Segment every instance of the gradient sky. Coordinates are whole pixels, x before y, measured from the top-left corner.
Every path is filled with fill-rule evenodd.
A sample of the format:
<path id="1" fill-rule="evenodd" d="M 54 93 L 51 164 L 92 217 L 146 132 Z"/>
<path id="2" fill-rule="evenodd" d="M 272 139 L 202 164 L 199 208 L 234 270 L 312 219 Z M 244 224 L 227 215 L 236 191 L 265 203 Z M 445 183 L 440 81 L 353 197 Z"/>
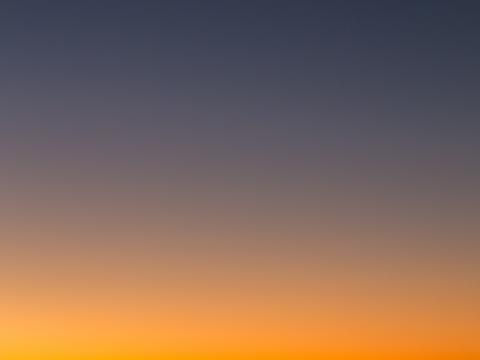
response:
<path id="1" fill-rule="evenodd" d="M 274 357 L 362 360 L 480 358 L 480 191 L 480 70 L 480 6 L 468 1 L 119 1 L 4 2 L 0 3 L 0 347 L 0 354 L 29 353 L 34 360 L 44 351 L 90 354 L 103 351 L 127 354 L 183 354 L 190 359 L 248 354 L 248 359 Z"/>

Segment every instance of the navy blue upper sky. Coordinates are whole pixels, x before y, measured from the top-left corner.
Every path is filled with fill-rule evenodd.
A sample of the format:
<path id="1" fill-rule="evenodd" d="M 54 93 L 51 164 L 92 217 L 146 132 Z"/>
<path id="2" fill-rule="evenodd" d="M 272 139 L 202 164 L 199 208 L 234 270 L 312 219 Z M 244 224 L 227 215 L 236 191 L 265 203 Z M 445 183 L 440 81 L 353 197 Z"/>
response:
<path id="1" fill-rule="evenodd" d="M 375 137 L 381 132 L 424 138 L 472 142 L 477 130 L 480 50 L 480 8 L 475 2 L 449 1 L 392 2 L 376 1 L 278 1 L 248 2 L 200 1 L 166 2 L 100 1 L 53 2 L 2 4 L 0 28 L 2 123 L 56 129 L 103 128 L 116 127 L 128 130 L 179 128 L 187 134 L 199 128 L 238 133 L 243 129 L 254 135 L 265 131 L 274 137 L 285 132 L 315 139 L 325 130 L 357 135 L 367 131 Z"/>

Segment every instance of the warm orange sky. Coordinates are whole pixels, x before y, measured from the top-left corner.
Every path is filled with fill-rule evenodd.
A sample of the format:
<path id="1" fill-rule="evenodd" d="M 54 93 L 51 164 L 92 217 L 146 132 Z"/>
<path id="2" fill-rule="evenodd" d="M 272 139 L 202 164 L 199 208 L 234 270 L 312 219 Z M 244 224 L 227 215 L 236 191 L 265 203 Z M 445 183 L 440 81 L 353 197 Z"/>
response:
<path id="1" fill-rule="evenodd" d="M 310 166 L 289 174 L 276 165 L 263 170 L 261 164 L 207 164 L 209 174 L 192 164 L 179 172 L 170 164 L 157 163 L 152 170 L 131 162 L 126 169 L 104 159 L 67 161 L 65 154 L 44 154 L 41 146 L 35 152 L 26 149 L 9 168 L 8 177 L 1 179 L 0 230 L 1 243 L 0 262 L 0 350 L 6 353 L 31 352 L 33 360 L 43 353 L 65 353 L 94 358 L 109 353 L 153 354 L 170 360 L 176 353 L 189 359 L 219 357 L 272 358 L 385 359 L 439 359 L 479 354 L 478 337 L 480 330 L 478 247 L 477 197 L 470 187 L 472 175 L 447 173 L 452 165 L 433 158 L 391 164 L 379 162 L 359 174 L 354 164 L 339 162 L 327 171 Z M 428 178 L 434 174 L 445 177 L 431 186 Z M 50 169 L 44 172 L 38 164 Z"/>
<path id="2" fill-rule="evenodd" d="M 289 208 L 293 200 L 266 193 L 256 199 L 258 207 L 250 208 L 244 198 L 233 194 L 228 203 L 211 195 L 187 208 L 181 196 L 162 202 L 152 198 L 133 203 L 127 192 L 134 189 L 127 186 L 120 192 L 96 193 L 96 185 L 90 184 L 93 194 L 82 197 L 56 198 L 63 190 L 47 190 L 50 199 L 32 196 L 19 204 L 5 202 L 2 207 L 1 237 L 10 240 L 3 245 L 0 268 L 2 276 L 0 312 L 3 326 L 0 337 L 7 348 L 65 348 L 69 351 L 97 351 L 175 353 L 256 353 L 301 354 L 344 355 L 356 359 L 377 354 L 408 354 L 409 358 L 425 359 L 427 355 L 478 352 L 477 335 L 480 331 L 478 273 L 474 254 L 459 248 L 445 249 L 449 239 L 456 236 L 464 246 L 477 234 L 478 226 L 466 217 L 456 218 L 455 213 L 444 219 L 449 209 L 435 209 L 419 225 L 410 220 L 409 210 L 396 209 L 389 214 L 377 213 L 383 202 L 362 201 L 361 209 L 356 208 L 357 199 L 346 197 L 335 205 L 309 198 L 297 203 L 294 214 Z M 39 185 L 29 192 L 41 194 L 43 188 Z M 428 215 L 419 208 L 410 210 L 416 214 Z M 119 206 L 108 205 L 112 195 Z M 274 201 L 287 207 L 271 208 Z M 168 211 L 177 207 L 186 211 Z"/>

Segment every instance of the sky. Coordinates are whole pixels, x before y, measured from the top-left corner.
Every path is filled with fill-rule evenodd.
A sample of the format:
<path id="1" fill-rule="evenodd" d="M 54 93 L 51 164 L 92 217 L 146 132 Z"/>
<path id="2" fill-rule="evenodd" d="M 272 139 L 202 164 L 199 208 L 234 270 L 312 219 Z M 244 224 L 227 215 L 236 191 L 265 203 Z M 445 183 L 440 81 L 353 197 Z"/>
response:
<path id="1" fill-rule="evenodd" d="M 480 241 L 480 106 L 478 100 L 480 80 L 480 6 L 471 1 L 124 1 L 1 2 L 0 6 L 0 289 L 0 358 L 23 356 L 33 360 L 54 354 L 84 359 L 152 356 L 159 359 L 252 359 L 431 360 L 480 358 Z"/>

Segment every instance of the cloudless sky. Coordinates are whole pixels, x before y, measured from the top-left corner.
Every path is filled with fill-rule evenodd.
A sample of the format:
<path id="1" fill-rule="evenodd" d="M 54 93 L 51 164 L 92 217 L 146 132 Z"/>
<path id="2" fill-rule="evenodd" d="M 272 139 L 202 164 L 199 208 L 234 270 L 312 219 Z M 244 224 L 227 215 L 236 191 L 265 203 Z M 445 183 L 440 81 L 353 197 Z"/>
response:
<path id="1" fill-rule="evenodd" d="M 9 326 L 0 331 L 0 339 L 13 346 L 108 347 L 120 340 L 137 351 L 153 347 L 155 351 L 257 351 L 335 354 L 351 354 L 352 360 L 368 354 L 396 353 L 414 356 L 478 353 L 479 298 L 480 130 L 479 114 L 480 7 L 472 1 L 86 1 L 2 2 L 0 6 L 0 299 L 0 313 L 8 317 Z"/>

